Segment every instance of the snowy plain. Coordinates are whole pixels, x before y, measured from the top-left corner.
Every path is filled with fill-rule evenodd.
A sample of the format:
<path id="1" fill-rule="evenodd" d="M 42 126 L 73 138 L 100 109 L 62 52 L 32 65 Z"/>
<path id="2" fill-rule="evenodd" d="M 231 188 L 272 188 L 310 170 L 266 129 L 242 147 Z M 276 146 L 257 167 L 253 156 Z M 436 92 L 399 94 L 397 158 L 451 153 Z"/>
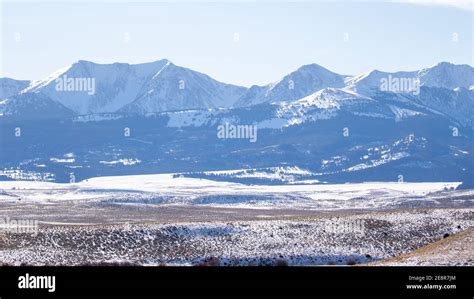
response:
<path id="1" fill-rule="evenodd" d="M 436 197 L 430 194 L 455 189 L 461 182 L 437 182 L 415 183 L 380 182 L 349 184 L 307 184 L 275 185 L 248 185 L 230 182 L 216 181 L 206 179 L 182 177 L 178 174 L 156 174 L 152 175 L 117 176 L 92 178 L 76 183 L 63 183 L 20 181 L 6 181 L 0 182 L 0 201 L 16 201 L 41 203 L 45 204 L 68 200 L 81 200 L 138 203 L 151 202 L 164 205 L 205 205 L 217 207 L 260 208 L 298 208 L 322 210 L 355 209 L 373 209 L 393 206 L 414 200 L 435 201 Z M 473 191 L 458 191 L 458 194 L 470 193 Z"/>
<path id="2" fill-rule="evenodd" d="M 128 264 L 141 265 L 271 265 L 281 263 L 292 265 L 347 265 L 379 261 L 407 253 L 441 239 L 443 235 L 461 232 L 473 225 L 474 190 L 454 190 L 460 182 L 406 183 L 375 182 L 355 184 L 317 184 L 253 185 L 184 177 L 179 174 L 97 177 L 75 183 L 62 183 L 23 181 L 0 181 L 0 215 L 15 219 L 34 219 L 38 225 L 36 234 L 0 230 L 0 264 L 15 265 L 29 264 L 38 265 Z M 470 264 L 469 259 L 444 261 L 449 264 Z M 230 170 L 222 173 L 240 174 L 242 170 Z M 296 173 L 301 173 L 300 169 L 291 169 Z"/>

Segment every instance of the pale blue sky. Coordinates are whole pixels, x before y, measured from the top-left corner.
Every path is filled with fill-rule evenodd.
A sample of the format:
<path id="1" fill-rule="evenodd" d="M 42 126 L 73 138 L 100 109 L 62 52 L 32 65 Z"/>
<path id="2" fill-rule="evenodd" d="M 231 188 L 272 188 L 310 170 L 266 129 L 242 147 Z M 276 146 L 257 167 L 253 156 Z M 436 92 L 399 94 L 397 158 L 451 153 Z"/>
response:
<path id="1" fill-rule="evenodd" d="M 58 69 L 81 59 L 104 63 L 121 62 L 138 63 L 167 58 L 175 63 L 207 74 L 220 81 L 247 86 L 272 82 L 304 64 L 317 63 L 333 71 L 344 74 L 356 74 L 375 69 L 390 71 L 419 69 L 444 61 L 473 65 L 473 10 L 444 6 L 420 5 L 366 1 L 327 1 L 290 3 L 283 1 L 214 3 L 205 1 L 172 3 L 168 2 L 101 2 L 64 1 L 46 2 L 40 1 L 6 2 L 1 4 L 1 22 L 2 28 L 0 77 L 11 77 L 19 79 L 39 79 Z M 233 38 L 237 32 L 239 39 L 236 43 Z M 454 32 L 458 37 L 458 42 L 453 41 Z"/>

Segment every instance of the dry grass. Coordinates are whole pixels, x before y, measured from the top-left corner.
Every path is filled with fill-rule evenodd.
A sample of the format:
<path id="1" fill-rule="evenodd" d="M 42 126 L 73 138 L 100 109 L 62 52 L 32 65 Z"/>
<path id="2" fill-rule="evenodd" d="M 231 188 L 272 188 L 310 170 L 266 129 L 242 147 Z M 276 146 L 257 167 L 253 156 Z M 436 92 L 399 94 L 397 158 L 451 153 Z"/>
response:
<path id="1" fill-rule="evenodd" d="M 443 235 L 443 238 L 435 242 L 415 250 L 409 253 L 380 261 L 367 264 L 370 265 L 384 265 L 409 263 L 411 261 L 419 261 L 424 262 L 425 265 L 438 265 L 440 260 L 444 260 L 448 261 L 453 265 L 457 264 L 462 265 L 468 263 L 474 263 L 474 247 L 472 246 L 474 239 L 474 228 L 471 227 L 463 231 L 452 235 L 447 234 Z"/>

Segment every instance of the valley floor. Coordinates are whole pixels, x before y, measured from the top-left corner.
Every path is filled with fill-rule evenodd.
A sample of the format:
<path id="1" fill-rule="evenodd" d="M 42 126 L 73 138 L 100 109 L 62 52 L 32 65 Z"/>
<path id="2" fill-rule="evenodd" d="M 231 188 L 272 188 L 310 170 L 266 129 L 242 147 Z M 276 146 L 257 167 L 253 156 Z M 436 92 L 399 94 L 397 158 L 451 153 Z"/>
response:
<path id="1" fill-rule="evenodd" d="M 473 190 L 445 191 L 447 183 L 391 184 L 376 183 L 316 186 L 249 186 L 196 179 L 176 179 L 144 176 L 135 182 L 111 183 L 86 182 L 77 184 L 32 183 L 22 182 L 0 182 L 0 263 L 8 265 L 74 265 L 97 264 L 176 265 L 348 265 L 367 263 L 395 265 L 474 265 L 474 250 L 471 245 L 474 222 L 474 194 Z M 445 248 L 438 254 L 436 250 L 424 251 L 423 258 L 413 258 L 410 253 L 435 242 L 450 240 L 459 233 L 463 238 L 457 237 L 451 247 L 463 249 L 460 255 Z M 22 231 L 13 227 L 22 220 L 29 220 L 33 229 Z M 401 255 L 403 259 L 392 259 Z"/>

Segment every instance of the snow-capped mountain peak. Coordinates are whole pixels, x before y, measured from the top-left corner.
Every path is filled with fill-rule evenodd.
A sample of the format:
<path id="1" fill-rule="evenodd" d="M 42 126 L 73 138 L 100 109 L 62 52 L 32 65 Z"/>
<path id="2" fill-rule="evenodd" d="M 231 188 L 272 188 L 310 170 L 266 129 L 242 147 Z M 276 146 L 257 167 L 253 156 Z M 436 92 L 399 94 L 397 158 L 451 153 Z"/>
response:
<path id="1" fill-rule="evenodd" d="M 459 87 L 468 88 L 474 84 L 474 68 L 468 65 L 456 65 L 451 63 L 445 62 L 441 62 L 432 67 L 420 70 L 418 73 L 420 80 L 421 85 L 432 87 L 441 87 L 449 89 L 453 89 Z"/>
<path id="2" fill-rule="evenodd" d="M 240 98 L 236 104 L 236 106 L 249 106 L 266 102 L 278 102 L 295 100 L 309 95 L 323 88 L 330 87 L 336 87 L 334 88 L 344 87 L 344 76 L 332 72 L 317 64 L 308 64 L 300 67 L 296 70 L 274 83 L 269 84 L 265 86 L 253 86 Z"/>
<path id="3" fill-rule="evenodd" d="M 161 112 L 161 111 L 208 107 L 208 108 L 225 107 L 231 106 L 245 90 L 245 88 L 218 82 L 206 75 L 173 64 L 167 59 L 147 63 L 133 64 L 124 63 L 100 64 L 84 60 L 80 60 L 69 66 L 59 69 L 44 79 L 32 82 L 22 93 L 41 93 L 52 100 L 81 115 L 96 113 L 112 113 L 120 110 L 134 113 Z"/>
<path id="4" fill-rule="evenodd" d="M 458 87 L 468 88 L 474 84 L 474 68 L 468 65 L 457 65 L 445 62 L 441 62 L 431 67 L 416 71 L 384 72 L 375 70 L 353 77 L 346 81 L 346 88 L 368 95 L 372 95 L 380 91 L 403 93 L 413 93 L 419 86 L 434 87 L 439 87 L 449 89 L 454 89 Z M 391 86 L 396 86 L 396 88 L 386 88 L 387 82 Z"/>
<path id="5" fill-rule="evenodd" d="M 358 113 L 364 113 L 360 107 L 364 107 L 370 115 L 390 115 L 392 108 L 375 111 L 364 103 L 371 100 L 404 102 L 404 105 L 415 104 L 449 115 L 464 124 L 471 124 L 469 113 L 473 110 L 474 69 L 468 65 L 456 65 L 444 62 L 418 71 L 404 71 L 391 73 L 375 70 L 352 77 L 336 74 L 317 64 L 304 65 L 275 82 L 264 86 L 254 86 L 246 88 L 217 81 L 207 75 L 174 64 L 165 58 L 154 62 L 135 64 L 121 63 L 103 64 L 82 60 L 60 69 L 43 79 L 31 82 L 23 81 L 8 85 L 6 80 L 0 81 L 1 111 L 20 114 L 27 107 L 22 104 L 22 96 L 30 105 L 39 105 L 38 109 L 51 106 L 55 111 L 59 111 L 58 105 L 77 115 L 87 115 L 99 113 L 120 113 L 141 114 L 194 109 L 235 108 L 252 106 L 264 103 L 281 103 L 295 107 L 304 106 L 320 109 L 338 109 L 350 103 L 363 103 L 356 108 Z M 383 88 L 386 81 L 389 87 Z M 34 94 L 38 94 L 36 101 Z"/>
<path id="6" fill-rule="evenodd" d="M 190 69 L 178 66 L 170 62 L 168 62 L 145 83 L 139 91 L 135 100 L 121 108 L 120 112 L 145 113 L 191 109 L 216 108 L 232 106 L 235 102 L 246 90 L 246 88 L 224 83 L 217 81 L 205 74 L 194 71 Z"/>

